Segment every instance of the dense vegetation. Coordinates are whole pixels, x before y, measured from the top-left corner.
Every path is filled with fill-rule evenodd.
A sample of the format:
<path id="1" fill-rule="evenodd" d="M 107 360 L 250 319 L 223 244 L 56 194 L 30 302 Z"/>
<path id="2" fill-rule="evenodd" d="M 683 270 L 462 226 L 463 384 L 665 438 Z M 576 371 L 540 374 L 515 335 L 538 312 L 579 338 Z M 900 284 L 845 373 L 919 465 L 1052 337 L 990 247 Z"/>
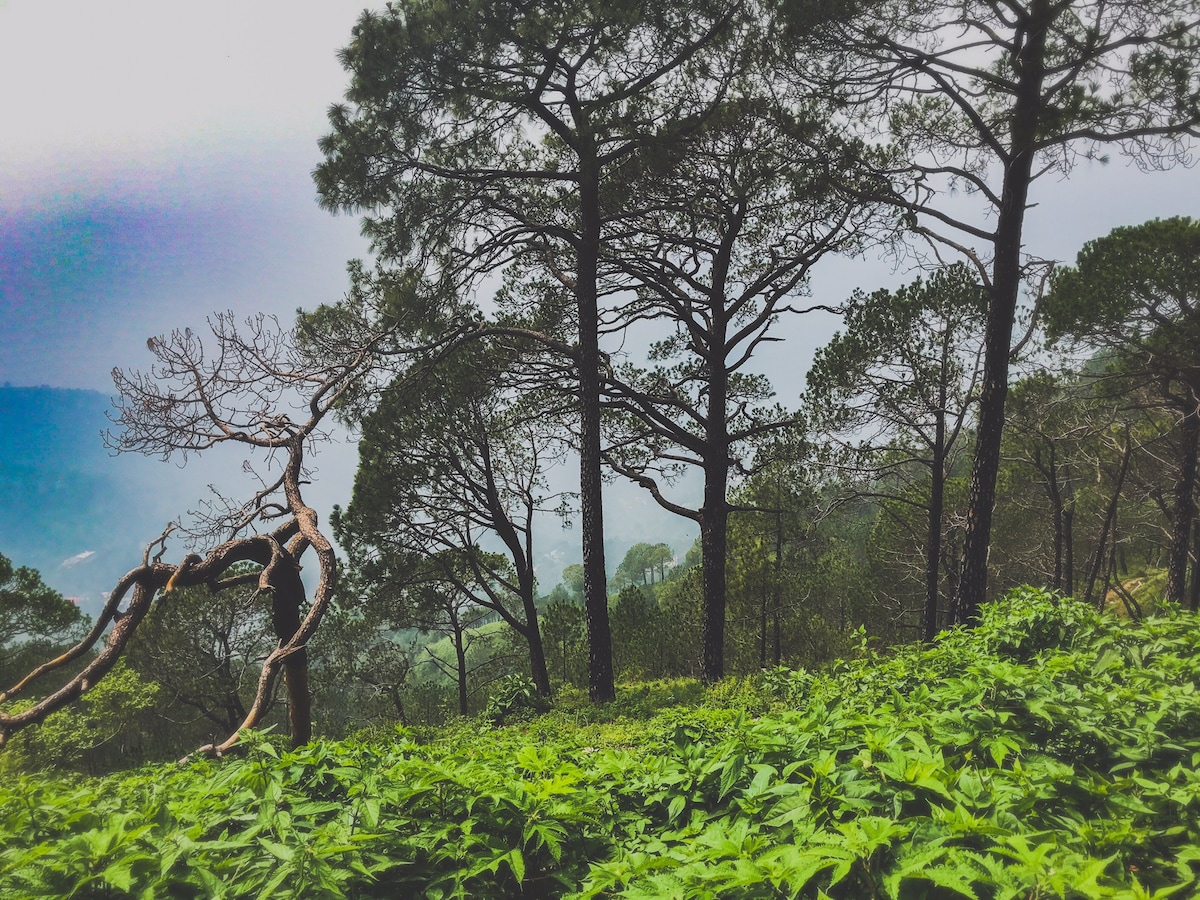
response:
<path id="1" fill-rule="evenodd" d="M 1200 757 L 1200 632 L 1194 615 L 1169 608 L 1136 624 L 1042 592 L 1024 589 L 987 608 L 982 627 L 945 635 L 938 645 L 839 662 L 817 672 L 775 670 L 703 689 L 694 682 L 651 683 L 625 690 L 616 703 L 602 708 L 569 696 L 540 718 L 517 699 L 492 716 L 437 730 L 385 729 L 285 752 L 270 736 L 252 737 L 244 758 L 141 769 L 97 780 L 35 774 L 6 779 L 0 789 L 0 895 L 27 897 L 217 896 L 228 897 L 560 896 L 687 897 L 1158 897 L 1193 893 L 1200 862 L 1197 762 Z"/>
<path id="2" fill-rule="evenodd" d="M 1200 54 L 1195 0 L 968 0 L 964 3 L 552 2 L 399 0 L 361 17 L 341 58 L 350 82 L 314 174 L 322 204 L 364 216 L 373 260 L 350 264 L 347 296 L 283 326 L 262 316 L 149 338 L 150 369 L 117 371 L 110 448 L 180 460 L 225 443 L 247 450 L 259 486 L 248 500 L 217 500 L 187 528 L 200 551 L 169 562 L 173 523 L 118 583 L 91 624 L 34 573 L 0 560 L 0 896 L 138 897 L 1156 897 L 1198 892 L 1200 544 L 1195 497 L 1200 446 L 1200 223 L 1182 217 L 1113 231 L 1063 269 L 1022 250 L 1034 182 L 1115 146 L 1146 167 L 1185 160 L 1200 129 Z M 917 258 L 928 272 L 904 288 L 807 301 L 809 273 L 826 255 L 874 247 Z M 601 483 L 623 478 L 700 535 L 692 549 L 645 542 L 610 560 Z M 840 315 L 843 327 L 781 404 L 754 357 L 784 318 L 820 310 Z M 361 436 L 354 496 L 327 521 L 304 499 L 313 447 L 336 420 Z M 580 553 L 551 588 L 538 535 L 552 514 L 579 519 Z M 578 482 L 551 477 L 566 459 L 579 462 Z"/>
<path id="3" fill-rule="evenodd" d="M 148 339 L 149 369 L 116 369 L 110 449 L 182 461 L 222 444 L 246 450 L 258 484 L 249 498 L 216 498 L 185 526 L 200 552 L 170 559 L 172 523 L 116 584 L 80 642 L 0 692 L 0 744 L 60 713 L 118 671 L 150 679 L 126 692 L 138 707 L 155 693 L 211 722 L 214 753 L 280 713 L 274 688 L 282 680 L 293 744 L 314 736 L 313 694 L 361 724 L 376 700 L 404 722 L 430 664 L 451 680 L 458 715 L 485 701 L 481 685 L 522 665 L 543 698 L 553 694 L 551 644 L 560 651 L 559 682 L 583 683 L 594 702 L 613 701 L 619 677 L 696 674 L 707 684 L 770 664 L 820 662 L 863 625 L 891 644 L 978 619 L 981 604 L 1014 583 L 1042 583 L 1104 606 L 1111 588 L 1136 617 L 1139 603 L 1124 586 L 1131 567 L 1166 568 L 1165 598 L 1200 606 L 1195 494 L 1200 427 L 1196 347 L 1199 225 L 1184 217 L 1121 228 L 1085 247 L 1072 271 L 1025 248 L 1025 224 L 1044 176 L 1068 177 L 1077 161 L 1118 152 L 1145 168 L 1188 162 L 1200 128 L 1200 61 L 1196 0 L 977 0 L 931 4 L 906 0 L 808 4 L 759 0 L 453 3 L 400 0 L 361 15 L 340 55 L 348 89 L 331 109 L 314 185 L 323 206 L 362 217 L 371 259 L 352 261 L 344 297 L 300 314 L 291 329 L 260 314 L 240 323 L 228 313 Z M 614 596 L 602 482 L 621 477 L 700 534 L 693 569 L 658 562 L 655 578 Z M 795 381 L 777 398 L 759 357 L 787 319 L 819 312 L 840 315 L 845 330 L 817 355 L 802 397 Z M 809 298 L 810 275 L 828 256 L 881 251 L 910 259 L 926 274 L 902 289 Z M 355 495 L 327 521 L 304 498 L 313 448 L 337 420 L 360 434 Z M 542 518 L 553 511 L 578 520 L 580 585 L 569 604 L 545 604 L 537 579 Z M 229 592 L 257 584 L 238 621 L 163 610 L 189 589 Z M 564 486 L 548 472 L 563 461 L 578 462 L 578 479 Z M 171 655 L 159 652 L 134 636 L 145 620 Z M 449 642 L 444 653 L 411 644 L 434 632 Z"/>

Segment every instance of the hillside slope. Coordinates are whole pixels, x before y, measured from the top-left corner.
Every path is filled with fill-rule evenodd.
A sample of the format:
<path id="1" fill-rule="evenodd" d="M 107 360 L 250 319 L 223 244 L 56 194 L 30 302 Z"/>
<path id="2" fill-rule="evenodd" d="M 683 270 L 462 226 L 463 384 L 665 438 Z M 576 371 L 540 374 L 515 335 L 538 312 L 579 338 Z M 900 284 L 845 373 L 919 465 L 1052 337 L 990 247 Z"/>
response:
<path id="1" fill-rule="evenodd" d="M 150 769 L 88 782 L 39 776 L 0 781 L 0 896 L 445 897 L 977 898 L 1195 896 L 1200 858 L 1200 693 L 1200 628 L 1194 615 L 1171 612 L 1133 624 L 1027 589 L 988 609 L 982 628 L 945 636 L 936 647 L 835 665 L 823 674 L 772 672 L 750 681 L 718 684 L 702 707 L 665 709 L 647 720 L 579 705 L 525 723 L 490 730 L 481 721 L 430 734 L 404 732 L 283 752 L 267 738 L 254 739 L 245 758 Z"/>
<path id="2" fill-rule="evenodd" d="M 171 516 L 165 510 L 162 477 L 147 460 L 111 457 L 101 441 L 110 399 L 99 392 L 61 389 L 2 387 L 0 395 L 0 495 L 0 551 L 15 563 L 39 569 L 48 583 L 65 594 L 79 597 L 85 607 L 99 604 L 101 591 L 110 589 L 115 580 L 141 558 L 141 548 Z"/>

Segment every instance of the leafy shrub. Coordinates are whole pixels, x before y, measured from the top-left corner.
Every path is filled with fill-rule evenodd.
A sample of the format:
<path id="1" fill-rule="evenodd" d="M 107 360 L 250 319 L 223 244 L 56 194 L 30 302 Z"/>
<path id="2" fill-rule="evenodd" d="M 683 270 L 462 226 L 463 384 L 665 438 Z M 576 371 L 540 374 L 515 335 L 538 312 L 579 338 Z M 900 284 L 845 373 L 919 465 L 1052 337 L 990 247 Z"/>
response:
<path id="1" fill-rule="evenodd" d="M 494 724 L 499 725 L 519 721 L 526 721 L 548 711 L 551 707 L 550 701 L 538 693 L 531 679 L 516 674 L 503 677 L 494 684 L 483 714 L 485 718 Z"/>
<path id="2" fill-rule="evenodd" d="M 155 682 L 144 679 L 122 660 L 76 703 L 51 714 L 38 726 L 18 733 L 0 756 L 0 773 L 70 768 L 93 772 L 111 770 L 113 757 L 120 759 L 122 741 L 132 739 L 138 714 L 153 707 L 161 687 Z M 33 704 L 28 701 L 12 704 L 9 712 L 16 712 Z"/>
<path id="3" fill-rule="evenodd" d="M 734 709 L 742 712 L 749 716 L 756 717 L 766 712 L 770 706 L 771 700 L 762 690 L 760 677 L 748 676 L 743 677 L 729 676 L 710 686 L 706 694 L 705 701 L 706 705 L 717 708 Z"/>
<path id="4" fill-rule="evenodd" d="M 592 703 L 584 690 L 571 686 L 563 686 L 555 696 L 554 708 L 576 725 L 612 723 L 628 719 L 645 720 L 653 717 L 664 710 L 682 706 L 691 706 L 702 702 L 706 692 L 704 686 L 696 679 L 688 678 L 661 679 L 633 684 L 617 684 L 616 689 L 616 700 L 600 706 Z"/>
<path id="5" fill-rule="evenodd" d="M 618 686 L 616 699 L 605 712 L 615 717 L 648 718 L 663 710 L 683 705 L 693 705 L 701 701 L 705 693 L 704 687 L 696 678 L 677 678 L 653 680 L 633 685 Z"/>
<path id="6" fill-rule="evenodd" d="M 977 630 L 950 633 L 939 643 L 789 679 L 777 672 L 727 690 L 732 699 L 769 696 L 773 708 L 754 721 L 735 708 L 669 707 L 650 719 L 576 725 L 564 709 L 515 727 L 490 731 L 468 721 L 427 733 L 423 744 L 400 732 L 384 743 L 319 743 L 291 752 L 254 737 L 244 758 L 149 769 L 98 780 L 37 776 L 0 781 L 0 897 L 448 897 L 926 898 L 1133 898 L 1198 896 L 1200 885 L 1200 627 L 1196 616 L 1172 610 L 1136 623 L 1096 615 L 1045 593 L 1025 592 L 1012 603 L 995 605 Z"/>
<path id="7" fill-rule="evenodd" d="M 807 698 L 813 683 L 813 675 L 805 669 L 789 669 L 785 667 L 778 667 L 773 669 L 765 670 L 758 676 L 759 690 L 771 706 L 777 708 L 798 708 Z"/>
<path id="8" fill-rule="evenodd" d="M 993 652 L 1012 659 L 1029 660 L 1041 651 L 1069 647 L 1077 640 L 1089 634 L 1100 625 L 1101 616 L 1092 606 L 1042 590 L 1026 587 L 1015 589 L 982 610 L 982 623 L 973 636 L 985 641 Z"/>

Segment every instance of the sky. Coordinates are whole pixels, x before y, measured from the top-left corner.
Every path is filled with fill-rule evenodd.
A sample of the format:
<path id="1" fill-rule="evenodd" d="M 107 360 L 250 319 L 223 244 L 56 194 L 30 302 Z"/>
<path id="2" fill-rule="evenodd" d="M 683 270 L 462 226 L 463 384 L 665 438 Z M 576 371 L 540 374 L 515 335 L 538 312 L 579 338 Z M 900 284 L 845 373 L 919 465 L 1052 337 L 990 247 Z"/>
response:
<path id="1" fill-rule="evenodd" d="M 338 298 L 345 288 L 345 261 L 365 251 L 352 217 L 334 217 L 317 207 L 310 174 L 320 157 L 315 142 L 325 130 L 325 111 L 344 91 L 343 71 L 335 58 L 362 6 L 361 0 L 297 4 L 265 0 L 193 4 L 140 0 L 12 0 L 0 5 L 0 107 L 7 134 L 0 147 L 0 382 L 111 390 L 110 369 L 147 364 L 146 337 L 175 327 L 200 324 L 209 310 L 266 311 L 289 317 L 296 308 Z"/>
<path id="2" fill-rule="evenodd" d="M 342 95 L 345 80 L 336 56 L 363 6 L 361 0 L 312 2 L 206 0 L 200 4 L 138 0 L 0 0 L 0 287 L 0 384 L 84 388 L 112 394 L 111 369 L 150 366 L 147 337 L 178 327 L 203 328 L 206 316 L 215 310 L 274 313 L 287 324 L 296 309 L 338 299 L 346 290 L 345 262 L 366 252 L 353 217 L 335 217 L 318 208 L 311 179 L 328 106 Z M 249 492 L 239 463 L 227 455 L 162 477 L 147 469 L 166 465 L 144 460 L 144 481 L 175 490 L 149 514 L 145 502 L 131 502 L 123 527 L 137 532 L 138 545 L 158 535 L 166 519 L 196 507 L 212 481 L 237 497 Z M 74 594 L 84 569 L 95 573 L 91 594 L 131 567 L 137 559 L 72 558 L 103 547 L 99 542 L 60 547 L 63 563 L 42 570 L 48 582 Z M 343 442 L 318 455 L 319 476 L 308 497 L 323 514 L 348 499 L 355 463 L 353 447 Z M 115 460 L 114 471 L 129 473 L 129 460 Z M 96 454 L 105 454 L 95 431 Z"/>
<path id="3" fill-rule="evenodd" d="M 286 322 L 296 309 L 338 299 L 346 287 L 345 262 L 367 251 L 353 217 L 332 215 L 317 206 L 310 173 L 321 157 L 315 143 L 326 130 L 326 109 L 343 94 L 347 77 L 335 59 L 363 5 L 362 0 L 250 0 L 186 3 L 163 0 L 0 0 L 0 383 L 111 390 L 111 368 L 148 367 L 147 337 L 178 327 L 200 328 L 213 310 L 274 313 Z M 1200 214 L 1200 170 L 1144 174 L 1115 157 L 1109 166 L 1082 164 L 1068 182 L 1039 184 L 1027 225 L 1027 247 L 1043 257 L 1070 261 L 1086 240 L 1156 216 Z M 837 325 L 829 316 L 789 324 L 786 342 L 763 348 L 762 366 L 775 381 L 781 403 L 794 404 L 808 361 Z M 879 260 L 832 260 L 819 267 L 813 279 L 814 300 L 837 303 L 858 286 L 868 290 L 912 277 Z M 327 479 L 315 499 L 323 506 L 346 501 L 354 465 L 351 445 L 330 451 Z"/>

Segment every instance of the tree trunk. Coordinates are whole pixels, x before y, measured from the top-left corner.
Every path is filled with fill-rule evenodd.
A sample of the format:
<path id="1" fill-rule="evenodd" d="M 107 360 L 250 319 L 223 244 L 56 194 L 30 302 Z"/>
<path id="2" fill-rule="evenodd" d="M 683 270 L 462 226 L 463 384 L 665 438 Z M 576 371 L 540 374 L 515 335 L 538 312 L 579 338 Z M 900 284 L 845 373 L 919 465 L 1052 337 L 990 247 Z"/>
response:
<path id="1" fill-rule="evenodd" d="M 777 475 L 776 484 L 776 495 L 775 499 L 776 507 L 775 553 L 773 587 L 773 607 L 772 611 L 773 625 L 773 661 L 775 666 L 779 666 L 781 662 L 781 642 L 780 625 L 782 594 L 782 552 L 783 548 L 781 494 Z"/>
<path id="2" fill-rule="evenodd" d="M 782 664 L 781 611 L 779 604 L 777 603 L 773 611 L 773 664 L 777 667 Z"/>
<path id="3" fill-rule="evenodd" d="M 724 478 L 717 476 L 713 480 L 721 482 L 716 484 L 706 480 L 705 491 L 705 503 L 700 524 L 702 556 L 701 680 L 708 685 L 724 677 L 724 649 L 726 573 L 727 510 L 725 499 Z"/>
<path id="4" fill-rule="evenodd" d="M 1180 437 L 1180 470 L 1175 489 L 1172 537 L 1169 554 L 1165 599 L 1171 602 L 1182 603 L 1185 594 L 1189 544 L 1195 511 L 1193 499 L 1197 465 L 1197 452 L 1200 447 L 1200 416 L 1193 410 L 1184 416 L 1179 425 Z"/>
<path id="5" fill-rule="evenodd" d="M 589 696 L 594 703 L 607 703 L 615 698 L 605 565 L 601 465 L 601 408 L 600 397 L 602 361 L 598 345 L 598 307 L 597 284 L 600 242 L 599 168 L 593 153 L 581 152 L 579 193 L 581 206 L 581 231 L 577 254 L 576 295 L 578 325 L 578 349 L 580 428 L 580 490 L 585 617 L 588 636 L 589 673 Z"/>
<path id="6" fill-rule="evenodd" d="M 1053 15 L 1047 0 L 1034 0 L 1031 6 L 1025 46 L 1018 49 L 1019 71 L 1010 136 L 1010 151 L 1004 163 L 1003 183 L 994 239 L 994 262 L 985 336 L 985 350 L 977 436 L 968 501 L 966 531 L 955 613 L 959 622 L 977 622 L 987 589 L 987 568 L 1007 392 L 1012 333 L 1021 281 L 1021 253 L 1023 226 L 1042 105 L 1046 28 Z"/>
<path id="7" fill-rule="evenodd" d="M 459 715 L 465 718 L 469 713 L 468 675 L 464 641 L 464 629 L 456 618 L 452 621 L 454 646 L 456 659 L 456 678 Z"/>
<path id="8" fill-rule="evenodd" d="M 933 469 L 926 548 L 927 561 L 926 566 L 926 593 L 922 621 L 922 636 L 924 641 L 932 642 L 937 635 L 943 510 L 944 504 L 944 461 L 935 460 Z"/>
<path id="9" fill-rule="evenodd" d="M 526 610 L 527 621 L 529 630 L 526 636 L 530 656 L 531 676 L 537 691 L 540 695 L 547 697 L 551 695 L 550 681 L 543 643 L 540 631 L 536 607 Z"/>
<path id="10" fill-rule="evenodd" d="M 1193 545 L 1194 559 L 1192 565 L 1192 576 L 1188 608 L 1195 613 L 1200 607 L 1200 529 L 1193 529 Z"/>
<path id="11" fill-rule="evenodd" d="M 700 519 L 702 558 L 701 680 L 708 685 L 724 677 L 724 638 L 726 610 L 728 512 L 727 495 L 729 471 L 729 452 L 726 417 L 727 384 L 724 368 L 710 374 L 707 431 L 704 453 L 705 486 Z"/>
<path id="12" fill-rule="evenodd" d="M 281 559 L 270 573 L 272 597 L 272 620 L 273 630 L 281 645 L 288 643 L 300 628 L 304 589 L 297 567 L 288 552 L 283 549 Z M 311 704 L 307 667 L 307 649 L 302 647 L 286 657 L 283 662 L 283 672 L 288 708 L 289 727 L 292 745 L 296 747 L 309 743 L 312 737 Z"/>
<path id="13" fill-rule="evenodd" d="M 1123 584 L 1117 572 L 1117 559 L 1118 553 L 1115 541 L 1112 552 L 1110 550 L 1109 578 L 1118 596 L 1122 601 L 1130 618 L 1135 621 L 1140 621 L 1143 617 L 1143 611 L 1136 600 Z"/>
<path id="14" fill-rule="evenodd" d="M 1091 604 L 1095 585 L 1100 575 L 1101 568 L 1105 558 L 1109 536 L 1114 531 L 1120 497 L 1127 472 L 1132 450 L 1132 443 L 1127 429 L 1125 437 L 1125 442 L 1112 496 L 1106 510 L 1101 532 L 1092 565 L 1086 583 L 1085 603 Z M 1098 601 L 1098 606 L 1102 607 L 1104 599 L 1103 594 Z"/>
<path id="15" fill-rule="evenodd" d="M 1049 443 L 1047 449 L 1048 459 L 1044 467 L 1040 465 L 1040 455 L 1038 459 L 1040 468 L 1046 480 L 1046 488 L 1051 507 L 1054 535 L 1053 542 L 1054 562 L 1052 588 L 1057 591 L 1062 591 L 1064 582 L 1064 511 L 1061 492 L 1059 488 L 1056 456 L 1053 443 Z"/>
<path id="16" fill-rule="evenodd" d="M 405 727 L 409 725 L 403 700 L 399 684 L 394 684 L 390 686 L 388 693 L 391 699 L 401 725 Z"/>
<path id="17" fill-rule="evenodd" d="M 1073 495 L 1070 502 L 1065 505 L 1063 512 L 1063 535 L 1065 555 L 1064 560 L 1064 591 L 1067 596 L 1075 596 L 1073 527 L 1075 512 L 1075 503 Z"/>
<path id="18" fill-rule="evenodd" d="M 944 506 L 946 455 L 946 410 L 948 390 L 948 363 L 951 350 L 949 346 L 950 329 L 946 328 L 943 336 L 939 405 L 936 415 L 933 454 L 931 462 L 931 483 L 926 546 L 926 593 L 922 621 L 923 626 L 922 637 L 925 642 L 932 642 L 937 634 L 942 545 L 942 525 Z"/>
<path id="19" fill-rule="evenodd" d="M 535 600 L 536 583 L 532 566 L 531 554 L 527 548 L 521 554 L 524 565 L 518 575 L 519 589 L 521 593 L 525 622 L 525 629 L 523 635 L 527 643 L 529 654 L 532 680 L 538 693 L 546 697 L 551 696 L 551 690 L 543 640 L 540 629 L 540 622 Z"/>
<path id="20" fill-rule="evenodd" d="M 768 603 L 767 576 L 764 568 L 760 583 L 759 637 L 758 641 L 759 657 L 759 669 L 765 668 L 767 660 L 767 637 Z"/>

